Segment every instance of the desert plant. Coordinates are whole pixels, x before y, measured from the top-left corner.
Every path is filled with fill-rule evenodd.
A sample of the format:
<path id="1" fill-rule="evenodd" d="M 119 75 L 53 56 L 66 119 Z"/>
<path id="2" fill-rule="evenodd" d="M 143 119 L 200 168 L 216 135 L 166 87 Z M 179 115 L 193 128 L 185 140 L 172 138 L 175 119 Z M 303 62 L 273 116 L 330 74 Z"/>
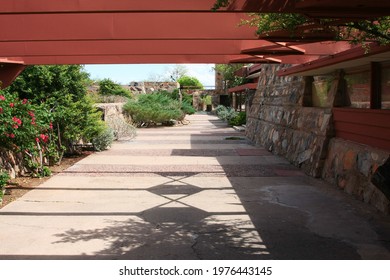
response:
<path id="1" fill-rule="evenodd" d="M 239 112 L 236 116 L 230 119 L 228 123 L 230 124 L 228 125 L 235 126 L 240 126 L 246 123 L 246 113 L 244 112 Z"/>
<path id="2" fill-rule="evenodd" d="M 179 101 L 173 99 L 163 94 L 155 93 L 157 94 L 145 94 L 138 96 L 138 99 L 130 100 L 124 105 L 123 109 L 126 114 L 131 117 L 132 121 L 138 126 L 147 126 L 151 124 L 162 123 L 166 122 L 167 123 L 173 120 L 177 120 L 182 119 L 185 115 L 181 109 L 181 105 Z"/>
<path id="3" fill-rule="evenodd" d="M 98 135 L 92 139 L 92 143 L 95 150 L 98 151 L 103 151 L 108 149 L 112 144 L 114 140 L 114 131 L 110 128 L 108 127 L 104 130 Z"/>
<path id="4" fill-rule="evenodd" d="M 120 117 L 111 117 L 106 120 L 108 126 L 113 130 L 114 134 L 115 140 L 127 139 L 131 139 L 135 137 L 136 135 L 136 127 L 130 123 L 131 122 Z"/>
<path id="5" fill-rule="evenodd" d="M 237 116 L 238 114 L 234 109 L 230 107 L 226 107 L 222 105 L 218 105 L 216 109 L 216 113 L 219 119 L 223 120 L 224 121 L 229 121 Z"/>

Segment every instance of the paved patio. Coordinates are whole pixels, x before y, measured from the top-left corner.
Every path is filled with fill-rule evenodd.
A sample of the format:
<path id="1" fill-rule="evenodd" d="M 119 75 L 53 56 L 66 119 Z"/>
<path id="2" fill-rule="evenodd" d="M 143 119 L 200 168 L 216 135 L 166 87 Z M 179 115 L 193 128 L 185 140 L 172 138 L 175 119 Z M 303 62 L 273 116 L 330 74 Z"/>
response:
<path id="1" fill-rule="evenodd" d="M 189 117 L 190 126 L 139 129 L 137 138 L 131 141 L 116 143 L 110 150 L 94 154 L 84 159 L 62 173 L 53 177 L 21 198 L 0 210 L 0 259 L 390 259 L 390 218 L 382 215 L 369 206 L 355 200 L 334 187 L 304 175 L 300 170 L 292 166 L 284 159 L 273 155 L 260 147 L 254 147 L 245 138 L 243 134 L 230 128 L 213 116 L 202 114 Z"/>

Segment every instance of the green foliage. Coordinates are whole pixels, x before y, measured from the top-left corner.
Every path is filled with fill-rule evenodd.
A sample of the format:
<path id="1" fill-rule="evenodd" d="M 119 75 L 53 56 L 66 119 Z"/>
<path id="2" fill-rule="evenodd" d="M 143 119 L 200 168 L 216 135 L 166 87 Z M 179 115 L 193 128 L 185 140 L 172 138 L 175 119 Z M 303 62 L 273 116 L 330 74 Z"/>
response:
<path id="1" fill-rule="evenodd" d="M 246 113 L 244 112 L 239 112 L 236 116 L 230 119 L 228 123 L 232 126 L 240 126 L 244 124 L 246 124 Z"/>
<path id="2" fill-rule="evenodd" d="M 191 115 L 195 113 L 196 111 L 192 105 L 190 105 L 192 104 L 183 99 L 181 106 L 181 110 L 186 114 Z"/>
<path id="3" fill-rule="evenodd" d="M 312 31 L 316 32 L 320 30 L 332 32 L 335 34 L 334 40 L 345 40 L 350 42 L 353 44 L 361 44 L 365 45 L 369 42 L 375 41 L 383 45 L 388 45 L 390 42 L 390 37 L 389 33 L 390 29 L 390 16 L 381 17 L 369 20 L 363 19 L 349 22 L 342 19 L 339 20 L 335 19 L 323 18 L 315 21 L 301 14 L 277 13 L 263 13 L 259 14 L 251 14 L 251 19 L 243 21 L 242 24 L 247 24 L 251 26 L 257 26 L 258 30 L 257 29 L 258 34 L 268 36 L 271 32 L 285 30 L 289 31 L 292 37 L 296 35 L 297 28 L 301 26 L 313 24 L 312 30 L 308 29 L 307 32 Z"/>
<path id="4" fill-rule="evenodd" d="M 212 97 L 210 95 L 206 95 L 201 98 L 201 99 L 204 104 L 208 105 L 212 105 Z"/>
<path id="5" fill-rule="evenodd" d="M 134 123 L 138 126 L 169 122 L 173 119 L 176 120 L 180 120 L 184 118 L 184 114 L 181 109 L 181 105 L 178 100 L 174 100 L 166 95 L 159 93 L 153 94 L 147 94 L 139 95 L 137 99 L 130 100 L 125 104 L 123 108 L 125 113 L 129 115 Z"/>
<path id="6" fill-rule="evenodd" d="M 229 122 L 230 120 L 235 118 L 238 114 L 234 109 L 230 107 L 226 107 L 222 105 L 220 105 L 216 107 L 216 110 L 215 110 L 218 117 L 220 119 L 224 121 L 228 121 Z"/>
<path id="7" fill-rule="evenodd" d="M 314 18 L 312 19 L 303 14 L 275 13 L 261 13 L 259 14 L 251 14 L 252 19 L 243 21 L 243 24 L 247 24 L 258 27 L 258 33 L 267 36 L 270 32 L 283 30 L 287 30 L 291 32 L 291 36 L 294 36 L 297 27 L 304 25 L 314 24 L 312 31 L 318 30 L 318 24 L 320 24 L 322 29 L 328 31 L 333 31 L 335 35 L 335 40 L 345 40 L 349 41 L 353 44 L 363 44 L 363 46 L 367 45 L 367 42 L 375 41 L 382 45 L 390 45 L 390 37 L 389 33 L 390 29 L 390 16 L 386 16 L 366 19 L 364 14 L 362 14 L 360 19 L 356 19 L 349 22 L 342 18 Z M 214 6 L 211 9 L 215 11 L 223 7 L 226 7 L 233 1 L 229 0 L 215 0 Z"/>
<path id="8" fill-rule="evenodd" d="M 9 172 L 4 171 L 0 171 L 0 190 L 2 190 L 7 184 L 10 178 L 9 174 L 7 173 Z M 2 194 L 1 192 L 0 195 Z"/>
<path id="9" fill-rule="evenodd" d="M 303 24 L 308 22 L 308 18 L 304 16 L 299 14 L 277 13 L 266 13 L 262 14 L 251 14 L 251 20 L 241 22 L 244 24 L 248 24 L 252 26 L 257 26 L 258 30 L 256 31 L 260 34 L 268 36 L 270 32 L 282 30 L 286 30 L 290 31 L 293 36 L 293 34 L 295 29 L 299 26 Z"/>
<path id="10" fill-rule="evenodd" d="M 203 89 L 203 86 L 201 82 L 195 77 L 188 76 L 184 75 L 185 76 L 180 77 L 177 81 L 180 85 L 181 88 L 188 89 Z"/>
<path id="11" fill-rule="evenodd" d="M 114 140 L 114 132 L 111 128 L 107 128 L 93 138 L 92 142 L 93 146 L 96 151 L 103 151 L 108 149 L 112 144 Z"/>
<path id="12" fill-rule="evenodd" d="M 216 64 L 215 69 L 218 72 L 223 76 L 223 80 L 226 85 L 226 88 L 230 87 L 234 87 L 242 84 L 246 82 L 246 80 L 244 77 L 240 77 L 235 75 L 235 72 L 245 66 L 245 64 Z"/>
<path id="13" fill-rule="evenodd" d="M 188 94 L 184 92 L 182 95 L 181 110 L 186 114 L 191 115 L 195 113 L 197 111 L 193 108 L 192 104 L 192 102 L 193 98 L 192 95 Z M 180 100 L 179 90 L 177 89 L 176 88 L 173 92 L 163 91 L 156 92 L 159 94 L 161 94 L 165 95 L 173 100 L 178 101 Z"/>
<path id="14" fill-rule="evenodd" d="M 63 144 L 70 153 L 74 152 L 74 144 L 81 139 L 89 141 L 104 130 L 104 123 L 101 119 L 101 114 L 93 105 L 92 100 L 87 97 L 87 86 L 90 82 L 87 73 L 83 71 L 82 66 L 76 65 L 57 65 L 53 66 L 33 66 L 26 69 L 7 90 L 10 92 L 17 93 L 21 99 L 26 98 L 30 99 L 32 104 L 46 107 L 43 111 L 51 117 L 52 121 L 53 133 L 50 135 L 57 137 L 57 151 L 63 151 Z"/>
<path id="15" fill-rule="evenodd" d="M 346 23 L 345 25 L 340 25 L 333 28 L 337 29 L 339 36 L 337 39 L 341 40 L 346 39 L 352 38 L 351 42 L 355 44 L 361 43 L 365 44 L 366 41 L 376 41 L 382 45 L 390 45 L 390 33 L 389 35 L 390 27 L 390 15 L 385 17 L 381 17 L 374 20 L 362 20 L 362 21 Z"/>
<path id="16" fill-rule="evenodd" d="M 0 168 L 0 205 L 1 205 L 3 198 L 3 190 L 4 188 L 7 184 L 10 178 L 10 177 L 8 173 L 9 172 L 2 171 Z"/>
<path id="17" fill-rule="evenodd" d="M 50 169 L 46 166 L 43 166 L 42 171 L 40 174 L 41 177 L 48 177 L 52 175 L 52 173 Z"/>
<path id="18" fill-rule="evenodd" d="M 98 92 L 100 95 L 107 96 L 113 95 L 116 96 L 121 96 L 129 98 L 132 98 L 132 95 L 130 91 L 124 88 L 120 85 L 116 83 L 109 79 L 104 79 L 100 81 L 99 82 L 99 88 Z"/>
<path id="19" fill-rule="evenodd" d="M 221 8 L 222 7 L 226 7 L 230 4 L 230 0 L 216 0 L 212 8 L 213 11 L 215 11 Z"/>

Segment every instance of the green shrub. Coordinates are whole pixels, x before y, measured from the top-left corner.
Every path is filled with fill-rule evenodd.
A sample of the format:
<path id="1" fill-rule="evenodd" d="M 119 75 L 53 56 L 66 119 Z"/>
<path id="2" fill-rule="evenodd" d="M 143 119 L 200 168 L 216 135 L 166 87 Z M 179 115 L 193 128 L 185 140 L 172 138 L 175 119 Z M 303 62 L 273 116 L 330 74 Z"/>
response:
<path id="1" fill-rule="evenodd" d="M 98 92 L 100 95 L 107 96 L 113 95 L 126 97 L 128 98 L 132 98 L 132 93 L 128 90 L 124 88 L 120 85 L 116 83 L 109 79 L 104 79 L 100 81 L 99 82 L 99 88 Z"/>
<path id="2" fill-rule="evenodd" d="M 195 113 L 197 111 L 193 108 L 192 103 L 193 99 L 192 95 L 182 92 L 182 101 L 181 108 L 180 108 L 184 113 L 185 114 L 191 115 Z M 159 91 L 156 93 L 154 94 L 161 94 L 166 96 L 172 99 L 173 100 L 178 101 L 180 100 L 180 96 L 179 91 L 180 90 L 176 89 L 172 92 L 164 91 Z"/>
<path id="3" fill-rule="evenodd" d="M 0 190 L 5 187 L 8 182 L 10 178 L 10 177 L 8 173 L 9 172 L 4 171 L 0 171 Z"/>
<path id="4" fill-rule="evenodd" d="M 181 110 L 186 114 L 191 115 L 195 113 L 196 111 L 191 104 L 186 101 L 183 99 L 181 106 Z"/>
<path id="5" fill-rule="evenodd" d="M 94 138 L 93 138 L 92 142 L 93 146 L 96 151 L 103 151 L 108 149 L 112 144 L 114 140 L 114 132 L 111 128 L 107 128 L 104 130 L 98 135 Z"/>
<path id="6" fill-rule="evenodd" d="M 228 122 L 232 119 L 236 117 L 238 114 L 234 109 L 230 107 L 226 107 L 222 105 L 218 105 L 216 109 L 216 113 L 218 117 L 219 118 L 224 121 L 228 121 Z"/>
<path id="7" fill-rule="evenodd" d="M 230 124 L 228 125 L 235 126 L 240 126 L 244 124 L 246 124 L 246 113 L 244 112 L 239 112 L 234 118 L 230 119 L 228 123 Z"/>
<path id="8" fill-rule="evenodd" d="M 0 205 L 2 204 L 3 198 L 3 190 L 6 185 L 7 184 L 9 179 L 10 179 L 10 177 L 8 173 L 4 171 L 0 171 Z"/>
<path id="9" fill-rule="evenodd" d="M 126 114 L 130 116 L 133 122 L 138 126 L 154 124 L 159 123 L 169 122 L 172 120 L 178 120 L 183 118 L 184 114 L 181 108 L 180 102 L 169 97 L 163 94 L 155 93 L 157 94 L 147 94 L 139 95 L 136 100 L 130 100 L 124 105 L 123 109 Z"/>

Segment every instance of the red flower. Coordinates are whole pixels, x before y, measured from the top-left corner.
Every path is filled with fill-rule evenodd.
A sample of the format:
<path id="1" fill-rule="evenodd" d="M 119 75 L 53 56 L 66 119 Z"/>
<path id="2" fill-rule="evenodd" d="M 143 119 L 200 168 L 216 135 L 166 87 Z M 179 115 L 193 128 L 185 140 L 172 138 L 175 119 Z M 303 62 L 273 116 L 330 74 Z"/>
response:
<path id="1" fill-rule="evenodd" d="M 14 130 L 15 129 L 18 129 L 18 125 L 14 124 L 16 125 L 13 125 Z"/>
<path id="2" fill-rule="evenodd" d="M 29 111 L 28 114 L 32 117 L 36 116 L 35 115 L 32 111 Z"/>
<path id="3" fill-rule="evenodd" d="M 0 113 L 3 113 L 3 108 L 0 107 Z"/>
<path id="4" fill-rule="evenodd" d="M 2 95 L 0 95 L 0 100 L 4 101 L 5 99 L 6 98 Z"/>
<path id="5" fill-rule="evenodd" d="M 9 105 L 12 109 L 14 107 L 14 103 L 10 103 Z"/>
<path id="6" fill-rule="evenodd" d="M 22 122 L 19 118 L 15 117 L 13 117 L 12 120 L 19 125 L 23 124 L 22 123 Z"/>
<path id="7" fill-rule="evenodd" d="M 38 137 L 35 139 L 38 144 L 40 141 Z"/>
<path id="8" fill-rule="evenodd" d="M 44 143 L 48 143 L 46 142 L 50 139 L 49 138 L 47 135 L 43 134 L 41 134 L 40 137 Z"/>
<path id="9" fill-rule="evenodd" d="M 49 127 L 50 125 L 50 129 L 53 129 L 53 125 L 50 121 Z"/>
<path id="10" fill-rule="evenodd" d="M 31 122 L 32 125 L 36 125 L 35 121 L 34 120 L 32 121 Z"/>
<path id="11" fill-rule="evenodd" d="M 10 139 L 11 138 L 15 138 L 15 136 L 12 132 L 11 134 L 9 134 Z"/>
<path id="12" fill-rule="evenodd" d="M 23 99 L 22 102 L 22 104 L 25 104 L 29 101 L 27 99 Z"/>

